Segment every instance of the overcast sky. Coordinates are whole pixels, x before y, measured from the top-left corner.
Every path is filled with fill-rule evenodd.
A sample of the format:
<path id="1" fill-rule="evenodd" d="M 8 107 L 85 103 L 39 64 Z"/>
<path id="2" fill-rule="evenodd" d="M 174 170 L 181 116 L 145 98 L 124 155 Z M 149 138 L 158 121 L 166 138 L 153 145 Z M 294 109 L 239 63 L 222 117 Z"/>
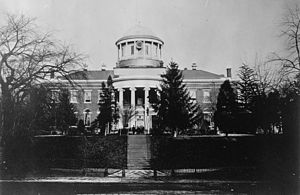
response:
<path id="1" fill-rule="evenodd" d="M 84 0 L 0 0 L 0 23 L 2 23 L 6 13 L 21 14 L 37 18 L 37 23 L 46 31 L 54 32 L 56 38 L 73 45 L 76 51 L 89 55 L 87 63 L 89 69 L 100 69 L 102 64 L 106 65 L 108 69 L 112 69 L 115 65 L 117 58 L 116 40 L 123 36 L 126 31 L 139 22 L 150 29 L 166 43 L 163 49 L 163 58 L 166 65 L 172 59 L 179 64 L 181 68 L 191 68 L 191 63 L 196 62 L 199 69 L 210 71 L 220 74 L 225 74 L 226 67 L 232 67 L 235 74 L 239 66 L 244 62 L 253 63 L 256 56 L 263 58 L 273 51 L 280 52 L 284 50 L 283 40 L 279 37 L 280 31 L 280 21 L 287 6 L 296 4 L 297 0 L 197 0 Z"/>

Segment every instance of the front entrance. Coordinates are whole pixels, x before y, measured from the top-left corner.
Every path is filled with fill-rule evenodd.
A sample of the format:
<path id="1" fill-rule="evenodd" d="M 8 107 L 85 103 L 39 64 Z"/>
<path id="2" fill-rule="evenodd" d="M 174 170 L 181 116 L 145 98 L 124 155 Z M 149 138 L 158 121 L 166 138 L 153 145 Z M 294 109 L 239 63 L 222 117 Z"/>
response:
<path id="1" fill-rule="evenodd" d="M 138 115 L 136 119 L 136 125 L 137 129 L 139 127 L 144 127 L 144 116 L 142 115 Z"/>

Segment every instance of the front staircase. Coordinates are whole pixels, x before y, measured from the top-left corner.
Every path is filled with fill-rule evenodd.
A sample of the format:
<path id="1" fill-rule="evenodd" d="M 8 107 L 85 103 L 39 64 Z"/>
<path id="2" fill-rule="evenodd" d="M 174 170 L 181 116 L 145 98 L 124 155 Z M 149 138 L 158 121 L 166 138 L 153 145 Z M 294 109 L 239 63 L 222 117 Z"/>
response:
<path id="1" fill-rule="evenodd" d="M 150 151 L 150 143 L 149 136 L 145 135 L 129 135 L 128 137 L 127 156 L 127 168 L 130 169 L 135 170 L 146 169 L 150 169 L 150 156 L 151 158 Z"/>

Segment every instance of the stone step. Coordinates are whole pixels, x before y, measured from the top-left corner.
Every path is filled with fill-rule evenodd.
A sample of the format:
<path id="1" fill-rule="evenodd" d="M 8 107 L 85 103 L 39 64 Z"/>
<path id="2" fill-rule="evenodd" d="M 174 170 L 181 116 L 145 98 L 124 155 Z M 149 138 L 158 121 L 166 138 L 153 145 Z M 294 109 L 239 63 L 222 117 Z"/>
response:
<path id="1" fill-rule="evenodd" d="M 134 157 L 136 158 L 131 158 L 127 159 L 128 162 L 141 161 L 145 161 L 150 160 L 150 158 L 144 157 Z"/>
<path id="2" fill-rule="evenodd" d="M 150 148 L 148 139 L 150 139 L 145 135 L 131 135 L 133 136 L 128 136 L 127 155 L 127 165 L 128 169 L 149 169 L 150 167 Z"/>
<path id="3" fill-rule="evenodd" d="M 149 160 L 135 160 L 133 161 L 128 161 L 127 164 L 141 163 L 147 164 L 151 161 Z"/>
<path id="4" fill-rule="evenodd" d="M 127 163 L 127 166 L 133 166 L 144 165 L 148 165 L 151 163 L 147 162 L 131 162 Z"/>

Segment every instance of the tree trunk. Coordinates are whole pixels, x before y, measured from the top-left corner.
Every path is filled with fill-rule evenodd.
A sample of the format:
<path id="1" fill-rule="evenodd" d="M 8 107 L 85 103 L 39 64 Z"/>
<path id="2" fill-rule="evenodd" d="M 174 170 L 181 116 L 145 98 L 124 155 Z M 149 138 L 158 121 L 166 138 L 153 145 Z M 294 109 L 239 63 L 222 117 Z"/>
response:
<path id="1" fill-rule="evenodd" d="M 2 94 L 1 107 L 1 126 L 0 126 L 2 131 L 0 131 L 1 141 L 3 143 L 5 143 L 5 141 L 9 135 L 10 131 L 12 131 L 12 128 L 15 121 L 13 120 L 14 118 L 14 105 L 12 96 L 10 92 L 9 93 L 8 85 L 6 84 L 2 84 L 1 87 Z"/>

